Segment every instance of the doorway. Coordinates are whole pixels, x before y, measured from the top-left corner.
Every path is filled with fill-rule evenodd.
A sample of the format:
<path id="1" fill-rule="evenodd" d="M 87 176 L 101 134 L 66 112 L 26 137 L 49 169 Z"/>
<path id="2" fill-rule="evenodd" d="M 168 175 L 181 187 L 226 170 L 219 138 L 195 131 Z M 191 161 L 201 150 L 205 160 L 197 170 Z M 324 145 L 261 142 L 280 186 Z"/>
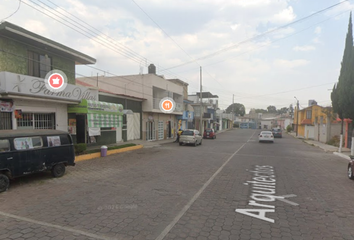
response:
<path id="1" fill-rule="evenodd" d="M 76 115 L 76 133 L 77 143 L 86 143 L 86 115 Z"/>

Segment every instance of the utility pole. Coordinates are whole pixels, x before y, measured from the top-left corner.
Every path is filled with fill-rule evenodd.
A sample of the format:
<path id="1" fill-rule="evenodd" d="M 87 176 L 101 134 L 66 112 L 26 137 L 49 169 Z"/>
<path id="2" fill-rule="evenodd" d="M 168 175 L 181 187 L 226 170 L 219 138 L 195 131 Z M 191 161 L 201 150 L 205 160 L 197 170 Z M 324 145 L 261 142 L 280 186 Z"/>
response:
<path id="1" fill-rule="evenodd" d="M 202 94 L 202 68 L 200 65 L 200 121 L 199 128 L 200 134 L 203 134 L 202 118 L 203 116 L 203 109 Z"/>
<path id="2" fill-rule="evenodd" d="M 297 123 L 296 126 L 296 136 L 298 136 L 298 128 L 299 124 L 298 120 L 299 112 L 299 100 L 295 97 L 294 97 L 297 101 L 297 106 L 296 111 L 297 109 L 296 116 L 296 120 L 297 118 L 296 123 Z"/>

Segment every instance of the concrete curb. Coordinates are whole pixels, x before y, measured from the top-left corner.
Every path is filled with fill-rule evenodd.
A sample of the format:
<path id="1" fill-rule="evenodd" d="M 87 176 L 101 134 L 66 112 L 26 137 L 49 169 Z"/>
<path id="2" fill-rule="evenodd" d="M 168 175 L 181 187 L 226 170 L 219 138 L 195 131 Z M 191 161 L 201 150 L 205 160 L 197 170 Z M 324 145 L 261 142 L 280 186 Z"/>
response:
<path id="1" fill-rule="evenodd" d="M 333 152 L 333 154 L 343 158 L 349 161 L 350 161 L 350 157 L 342 153 L 337 152 Z"/>
<path id="2" fill-rule="evenodd" d="M 139 145 L 135 146 L 118 149 L 110 150 L 107 151 L 107 156 L 110 155 L 124 152 L 136 150 L 140 149 L 144 147 L 143 145 Z M 101 153 L 99 152 L 97 153 L 88 154 L 77 156 L 75 158 L 75 162 L 85 161 L 88 160 L 101 157 Z"/>

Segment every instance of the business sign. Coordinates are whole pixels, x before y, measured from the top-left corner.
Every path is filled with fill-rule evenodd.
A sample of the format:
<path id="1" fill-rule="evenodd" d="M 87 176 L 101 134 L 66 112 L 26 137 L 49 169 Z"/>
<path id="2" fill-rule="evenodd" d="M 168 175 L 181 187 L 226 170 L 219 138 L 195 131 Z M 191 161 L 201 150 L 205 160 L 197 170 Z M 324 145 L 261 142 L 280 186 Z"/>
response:
<path id="1" fill-rule="evenodd" d="M 13 102 L 11 101 L 6 101 L 0 100 L 0 112 L 12 112 L 14 111 Z"/>
<path id="2" fill-rule="evenodd" d="M 46 86 L 45 79 L 24 75 L 7 72 L 0 72 L 0 91 L 8 94 L 15 93 L 13 94 L 19 93 L 23 95 L 28 95 L 32 97 L 38 96 L 43 97 L 58 99 L 69 100 L 81 100 L 83 99 L 97 101 L 98 99 L 98 90 L 94 89 L 90 89 L 86 87 L 68 84 L 64 90 L 56 92 L 49 90 Z"/>
<path id="3" fill-rule="evenodd" d="M 99 101 L 95 101 L 83 99 L 80 104 L 74 105 L 69 105 L 68 108 L 68 113 L 82 113 L 86 114 L 93 113 L 102 114 L 106 114 L 123 115 L 123 105 L 119 104 L 104 102 Z"/>

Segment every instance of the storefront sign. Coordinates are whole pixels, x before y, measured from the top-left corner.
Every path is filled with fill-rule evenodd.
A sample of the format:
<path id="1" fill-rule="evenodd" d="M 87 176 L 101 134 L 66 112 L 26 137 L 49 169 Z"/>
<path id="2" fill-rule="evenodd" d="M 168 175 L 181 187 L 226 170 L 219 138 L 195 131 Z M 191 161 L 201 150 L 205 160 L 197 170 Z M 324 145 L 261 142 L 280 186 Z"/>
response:
<path id="1" fill-rule="evenodd" d="M 0 100 L 0 111 L 3 112 L 13 112 L 14 108 L 13 106 L 13 102 L 11 101 L 6 101 Z"/>
<path id="2" fill-rule="evenodd" d="M 98 100 L 98 90 L 92 89 L 87 88 L 87 87 L 68 84 L 64 91 L 58 92 L 54 92 L 47 89 L 45 85 L 44 79 L 25 75 L 17 74 L 6 72 L 0 72 L 0 82 L 1 90 L 9 94 L 14 93 L 19 93 L 33 96 L 37 96 L 59 98 L 66 100 L 80 100 L 84 99 L 91 100 Z"/>

